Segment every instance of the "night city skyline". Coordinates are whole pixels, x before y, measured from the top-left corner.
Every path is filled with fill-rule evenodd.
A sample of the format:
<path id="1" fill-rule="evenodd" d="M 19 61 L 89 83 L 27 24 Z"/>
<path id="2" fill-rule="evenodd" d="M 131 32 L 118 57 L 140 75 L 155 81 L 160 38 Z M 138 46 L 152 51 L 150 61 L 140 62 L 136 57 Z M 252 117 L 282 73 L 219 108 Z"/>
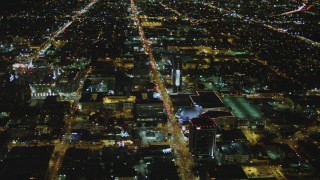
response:
<path id="1" fill-rule="evenodd" d="M 35 179 L 39 180 L 114 179 L 188 180 L 197 179 L 275 179 L 279 180 L 302 179 L 320 179 L 320 157 L 320 41 L 320 2 L 316 0 L 259 0 L 255 1 L 215 0 L 11 0 L 0 3 L 0 179 L 9 180 Z"/>

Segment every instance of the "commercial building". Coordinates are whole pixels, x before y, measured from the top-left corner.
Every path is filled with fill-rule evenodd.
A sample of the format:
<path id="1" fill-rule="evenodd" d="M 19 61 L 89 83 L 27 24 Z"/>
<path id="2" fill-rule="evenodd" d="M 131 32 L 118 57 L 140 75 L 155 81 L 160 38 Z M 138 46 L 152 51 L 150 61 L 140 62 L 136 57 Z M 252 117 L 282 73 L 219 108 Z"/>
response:
<path id="1" fill-rule="evenodd" d="M 235 117 L 231 112 L 217 111 L 208 111 L 204 113 L 201 115 L 206 116 L 214 120 L 218 127 L 222 129 L 230 129 L 235 126 Z"/>
<path id="2" fill-rule="evenodd" d="M 216 128 L 217 126 L 213 120 L 207 117 L 200 116 L 191 120 L 190 119 L 190 123 L 189 130 L 190 128 L 189 147 L 190 151 L 195 157 L 199 159 L 214 158 L 215 154 L 216 144 Z"/>
<path id="3" fill-rule="evenodd" d="M 154 96 L 155 92 L 149 91 L 145 91 L 147 92 L 134 92 L 133 94 L 136 98 L 136 102 L 134 106 L 134 117 L 139 126 L 153 126 L 160 125 L 165 122 L 166 119 L 164 113 L 163 102 L 158 98 Z"/>
<path id="4" fill-rule="evenodd" d="M 105 93 L 93 93 L 91 94 L 83 94 L 80 100 L 79 101 L 79 109 L 90 112 L 88 111 L 93 111 L 103 109 L 122 110 L 133 109 L 133 105 L 135 102 L 135 96 L 115 96 L 109 95 Z"/>
<path id="5" fill-rule="evenodd" d="M 253 155 L 250 149 L 245 142 L 239 141 L 230 141 L 232 142 L 227 142 L 217 143 L 219 157 L 221 164 L 227 164 L 242 163 L 246 163 L 250 162 L 251 159 L 252 161 Z"/>
<path id="6" fill-rule="evenodd" d="M 190 95 L 190 98 L 192 102 L 194 107 L 198 107 L 197 106 L 205 111 L 210 111 L 208 110 L 217 111 L 227 111 L 227 109 L 220 98 L 215 92 L 211 91 L 199 91 L 195 92 L 198 94 L 194 95 Z"/>
<path id="7" fill-rule="evenodd" d="M 239 96 L 226 96 L 223 98 L 223 102 L 227 105 L 226 106 L 230 107 L 236 119 L 237 126 L 240 127 L 250 127 L 254 128 L 259 127 L 263 127 L 266 123 L 263 117 L 262 113 L 259 108 L 252 103 L 249 102 L 247 98 Z"/>
<path id="8" fill-rule="evenodd" d="M 47 113 L 58 114 L 69 114 L 71 109 L 71 105 L 69 101 L 64 101 L 59 99 L 61 98 L 57 95 L 55 96 L 47 96 L 44 101 L 44 103 L 42 109 L 43 112 L 49 114 Z"/>

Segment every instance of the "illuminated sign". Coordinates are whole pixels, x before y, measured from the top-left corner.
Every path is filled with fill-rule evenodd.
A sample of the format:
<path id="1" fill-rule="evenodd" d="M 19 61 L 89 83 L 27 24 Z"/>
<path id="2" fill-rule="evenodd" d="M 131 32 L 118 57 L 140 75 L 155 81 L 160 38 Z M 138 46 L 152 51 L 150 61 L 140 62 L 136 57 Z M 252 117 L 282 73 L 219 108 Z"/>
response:
<path id="1" fill-rule="evenodd" d="M 10 77 L 10 81 L 11 83 L 14 79 L 14 77 L 11 73 Z"/>
<path id="2" fill-rule="evenodd" d="M 129 135 L 127 131 L 121 131 L 120 136 L 123 137 L 128 137 Z"/>
<path id="3" fill-rule="evenodd" d="M 165 148 L 167 149 L 163 149 L 162 151 L 164 154 L 171 153 L 171 148 Z"/>

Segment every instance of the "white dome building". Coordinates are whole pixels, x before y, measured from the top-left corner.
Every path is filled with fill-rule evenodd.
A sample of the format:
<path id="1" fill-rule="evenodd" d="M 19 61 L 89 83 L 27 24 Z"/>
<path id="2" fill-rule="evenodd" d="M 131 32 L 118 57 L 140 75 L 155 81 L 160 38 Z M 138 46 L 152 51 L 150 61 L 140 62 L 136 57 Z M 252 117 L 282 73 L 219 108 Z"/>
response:
<path id="1" fill-rule="evenodd" d="M 181 108 L 177 111 L 176 115 L 178 118 L 179 123 L 182 125 L 186 125 L 189 121 L 190 120 L 194 118 L 199 116 L 200 115 L 202 110 L 198 108 L 192 107 L 183 107 L 185 108 Z"/>

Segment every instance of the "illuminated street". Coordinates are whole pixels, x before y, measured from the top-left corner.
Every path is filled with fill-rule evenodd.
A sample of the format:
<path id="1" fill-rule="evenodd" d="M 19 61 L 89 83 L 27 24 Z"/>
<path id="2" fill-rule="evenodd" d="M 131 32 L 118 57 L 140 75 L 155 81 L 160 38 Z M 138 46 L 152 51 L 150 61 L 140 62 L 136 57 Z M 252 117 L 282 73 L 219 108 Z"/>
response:
<path id="1" fill-rule="evenodd" d="M 74 123 L 74 117 L 70 116 L 67 116 L 65 120 L 65 126 L 63 129 L 63 138 L 62 140 L 57 142 L 57 144 L 55 144 L 55 150 L 53 154 L 52 160 L 53 162 L 53 166 L 51 167 L 49 179 L 52 180 L 58 179 L 57 178 L 57 176 L 60 168 L 66 151 L 69 147 L 69 143 L 71 140 L 71 133 Z"/>
<path id="2" fill-rule="evenodd" d="M 29 57 L 29 61 L 31 61 L 35 60 L 39 58 L 39 56 L 43 55 L 48 49 L 59 35 L 65 31 L 71 24 L 78 20 L 78 16 L 79 16 L 87 12 L 94 4 L 98 2 L 98 0 L 93 0 L 92 2 L 82 9 L 76 12 L 76 14 L 72 16 L 72 20 L 66 23 L 59 29 L 55 32 L 52 33 L 52 34 L 47 41 L 42 44 L 41 43 L 41 48 L 32 55 Z"/>
<path id="3" fill-rule="evenodd" d="M 134 0 L 12 0 L 1 3 L 0 12 L 0 179 L 8 180 L 33 179 L 65 180 L 82 179 L 125 179 L 138 180 L 169 179 L 175 180 L 220 179 L 320 179 L 320 131 L 320 50 L 319 2 L 311 0 L 265 0 L 251 1 L 223 0 L 216 1 L 204 0 L 189 1 L 153 0 L 142 1 Z"/>
<path id="4" fill-rule="evenodd" d="M 192 169 L 194 165 L 193 159 L 188 150 L 186 143 L 183 139 L 181 134 L 181 130 L 177 122 L 173 113 L 173 109 L 172 107 L 170 98 L 160 78 L 160 74 L 157 70 L 157 66 L 153 55 L 151 46 L 148 42 L 148 40 L 144 34 L 143 27 L 142 29 L 141 23 L 137 15 L 137 12 L 134 0 L 131 0 L 131 6 L 134 16 L 139 28 L 139 33 L 143 43 L 146 48 L 145 52 L 148 54 L 151 66 L 151 70 L 155 81 L 157 85 L 161 95 L 168 118 L 168 132 L 172 134 L 172 139 L 170 142 L 171 147 L 173 148 L 176 154 L 175 163 L 177 164 L 180 177 L 185 180 L 190 179 L 195 179 L 192 173 Z"/>

